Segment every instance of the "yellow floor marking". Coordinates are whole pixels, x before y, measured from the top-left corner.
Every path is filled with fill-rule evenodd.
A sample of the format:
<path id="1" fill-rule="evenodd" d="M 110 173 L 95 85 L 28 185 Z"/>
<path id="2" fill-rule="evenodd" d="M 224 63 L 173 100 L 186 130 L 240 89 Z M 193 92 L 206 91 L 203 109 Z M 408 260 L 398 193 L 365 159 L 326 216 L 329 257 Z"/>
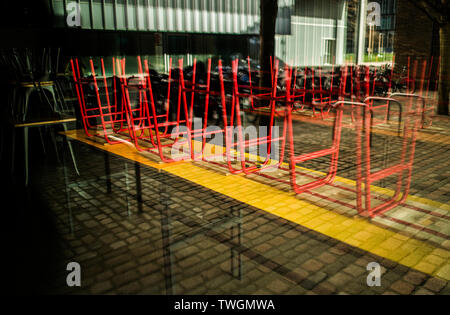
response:
<path id="1" fill-rule="evenodd" d="M 450 211 L 450 205 L 441 203 L 436 201 L 412 195 L 408 195 L 407 201 L 411 201 L 420 203 L 426 205 L 431 206 L 445 210 Z M 393 190 L 372 185 L 371 186 L 371 191 L 379 193 L 385 195 L 389 196 L 393 196 L 394 192 Z M 356 181 L 338 176 L 336 176 L 335 179 L 336 182 L 340 182 L 348 185 L 355 188 Z M 302 169 L 306 171 L 320 175 L 327 175 L 324 173 L 297 166 L 297 168 Z"/>
<path id="2" fill-rule="evenodd" d="M 433 276 L 439 277 L 447 281 L 450 281 L 450 251 L 416 239 L 403 236 L 395 232 L 370 223 L 365 219 L 357 216 L 350 218 L 320 207 L 298 198 L 292 194 L 249 179 L 243 176 L 229 176 L 185 162 L 162 164 L 148 160 L 139 153 L 130 145 L 122 144 L 107 146 L 95 142 L 87 138 L 82 131 L 71 130 L 64 135 L 134 161 L 159 169 L 163 168 L 167 172 L 262 210 L 321 233 L 335 239 Z M 416 200 L 427 201 L 425 198 L 416 198 Z"/>
<path id="3" fill-rule="evenodd" d="M 183 163 L 187 163 L 183 161 L 170 163 L 161 163 L 153 161 L 148 158 L 156 156 L 147 152 L 141 152 L 137 151 L 133 145 L 128 143 L 109 145 L 104 143 L 104 140 L 96 141 L 98 139 L 95 137 L 88 138 L 83 130 L 71 130 L 66 132 L 60 132 L 63 134 L 71 138 L 108 152 L 114 153 L 115 154 L 151 167 L 158 169 L 162 169 L 174 164 Z"/>
<path id="4" fill-rule="evenodd" d="M 420 203 L 449 211 L 450 211 L 450 205 L 441 203 L 436 201 L 412 195 L 409 195 L 406 200 Z M 393 190 L 372 185 L 371 186 L 371 190 L 378 193 L 389 196 L 393 196 L 394 192 Z M 225 152 L 225 148 L 221 146 L 217 145 L 213 145 L 206 143 L 205 152 L 211 152 L 215 151 L 220 152 L 220 151 Z M 356 186 L 356 181 L 338 176 L 336 176 L 335 181 L 354 187 Z M 302 167 L 297 165 L 296 168 L 307 172 L 322 176 L 326 176 L 326 173 Z M 253 154 L 245 153 L 246 159 L 250 159 L 252 161 L 256 161 L 262 158 L 258 156 Z M 239 156 L 240 154 L 234 150 L 231 150 L 232 155 L 236 155 Z M 282 166 L 288 168 L 289 168 L 289 164 L 283 161 Z M 280 161 L 274 160 L 270 161 L 275 165 Z M 197 140 L 192 142 L 198 142 Z"/>
<path id="5" fill-rule="evenodd" d="M 166 167 L 165 171 L 178 176 L 225 195 L 303 226 L 364 250 L 374 253 L 391 260 L 402 263 L 417 270 L 434 276 L 438 275 L 446 280 L 450 280 L 450 273 L 446 272 L 446 266 L 449 262 L 448 258 L 437 265 L 430 271 L 430 264 L 421 264 L 422 260 L 435 251 L 438 247 L 421 241 L 408 238 L 404 240 L 396 238 L 397 233 L 374 225 L 364 219 L 357 217 L 349 218 L 298 199 L 289 194 L 261 183 L 255 182 L 240 176 L 225 176 L 209 170 L 188 163 Z M 280 196 L 285 204 L 296 205 L 296 211 L 292 212 L 292 207 L 281 207 L 273 200 Z M 246 188 L 250 181 L 252 187 L 251 192 Z M 311 209 L 316 215 L 311 220 Z M 363 231 L 371 231 L 366 234 L 361 237 Z M 398 248 L 407 243 L 409 247 Z M 410 258 L 402 261 L 405 256 Z M 229 189 L 229 183 L 234 189 Z M 441 249 L 443 251 L 449 253 L 449 251 Z M 332 214 L 333 218 L 328 217 Z"/>

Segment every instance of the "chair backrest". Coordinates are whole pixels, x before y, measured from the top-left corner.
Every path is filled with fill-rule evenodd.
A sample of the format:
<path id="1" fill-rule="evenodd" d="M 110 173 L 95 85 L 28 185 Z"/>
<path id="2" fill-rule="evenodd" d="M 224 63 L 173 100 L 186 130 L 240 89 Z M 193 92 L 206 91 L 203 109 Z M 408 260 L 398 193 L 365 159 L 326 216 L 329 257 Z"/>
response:
<path id="1" fill-rule="evenodd" d="M 40 101 L 38 107 L 42 106 L 44 111 L 49 109 L 54 114 L 59 114 L 70 111 L 65 103 L 64 94 L 60 85 L 56 82 L 58 70 L 60 54 L 60 48 L 24 48 L 22 49 L 15 48 L 11 49 L 0 50 L 0 63 L 3 69 L 6 73 L 7 81 L 14 87 L 9 89 L 15 97 L 10 97 L 8 104 L 11 117 L 15 117 L 18 115 L 26 118 L 29 107 L 22 104 L 21 97 L 18 93 L 29 93 L 29 89 L 34 89 L 32 93 L 38 93 Z M 39 108 L 34 108 L 35 112 L 40 112 Z M 52 96 L 48 90 L 54 94 Z"/>

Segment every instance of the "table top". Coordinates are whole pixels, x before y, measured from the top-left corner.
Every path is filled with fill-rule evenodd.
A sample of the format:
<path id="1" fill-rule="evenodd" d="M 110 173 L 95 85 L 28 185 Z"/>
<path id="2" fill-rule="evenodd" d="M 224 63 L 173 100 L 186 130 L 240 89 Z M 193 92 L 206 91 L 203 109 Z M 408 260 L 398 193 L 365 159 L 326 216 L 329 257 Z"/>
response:
<path id="1" fill-rule="evenodd" d="M 56 83 L 53 81 L 25 81 L 21 82 L 15 81 L 10 81 L 11 84 L 15 85 L 19 85 L 23 87 L 45 87 L 52 86 Z"/>
<path id="2" fill-rule="evenodd" d="M 13 123 L 14 128 L 29 127 L 36 127 L 48 125 L 60 124 L 73 122 L 77 121 L 75 117 L 66 117 L 64 118 L 59 118 L 61 119 L 54 118 L 42 119 L 38 121 L 33 121 L 18 123 Z"/>
<path id="3" fill-rule="evenodd" d="M 152 160 L 156 156 L 147 152 L 140 152 L 136 150 L 133 144 L 129 143 L 118 144 L 110 145 L 106 143 L 99 138 L 95 137 L 88 137 L 85 133 L 83 129 L 73 129 L 75 130 L 61 131 L 60 134 L 66 136 L 66 137 L 107 152 L 120 157 L 157 169 L 161 169 L 178 164 L 185 162 L 183 161 L 168 163 L 162 163 Z"/>

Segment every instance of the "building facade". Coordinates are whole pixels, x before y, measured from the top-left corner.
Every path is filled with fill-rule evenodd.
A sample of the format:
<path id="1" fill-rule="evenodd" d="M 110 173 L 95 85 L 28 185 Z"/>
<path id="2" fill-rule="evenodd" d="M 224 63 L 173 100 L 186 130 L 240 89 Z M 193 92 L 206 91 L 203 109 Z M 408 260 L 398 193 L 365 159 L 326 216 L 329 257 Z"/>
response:
<path id="1" fill-rule="evenodd" d="M 154 49 L 150 54 L 158 57 L 162 55 L 166 69 L 168 56 L 183 56 L 189 63 L 195 57 L 217 56 L 223 58 L 235 56 L 258 58 L 259 42 L 259 0 L 76 0 L 48 0 L 50 10 L 54 18 L 53 23 L 56 27 L 111 32 L 132 32 L 154 34 Z M 359 7 L 361 0 L 278 0 L 278 9 L 276 33 L 276 56 L 287 63 L 297 66 L 312 66 L 338 64 L 353 60 L 358 42 L 358 21 L 366 22 L 366 16 L 359 18 Z M 376 0 L 368 3 L 377 3 L 380 10 L 379 24 L 375 28 L 374 32 L 370 34 L 370 26 L 365 31 L 365 53 L 392 53 L 394 36 L 396 0 Z M 374 49 L 370 50 L 370 39 Z"/>

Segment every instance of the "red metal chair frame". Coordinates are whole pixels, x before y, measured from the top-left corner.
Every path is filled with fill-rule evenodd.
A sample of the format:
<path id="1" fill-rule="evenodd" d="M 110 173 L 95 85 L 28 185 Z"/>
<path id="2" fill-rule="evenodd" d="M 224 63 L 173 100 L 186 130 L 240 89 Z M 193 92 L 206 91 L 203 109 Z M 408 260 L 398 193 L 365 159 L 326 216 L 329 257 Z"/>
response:
<path id="1" fill-rule="evenodd" d="M 400 158 L 400 162 L 392 166 L 373 172 L 371 170 L 371 159 L 370 155 L 371 151 L 370 141 L 373 115 L 373 108 L 371 107 L 368 98 L 367 103 L 360 105 L 363 110 L 363 119 L 359 119 L 362 123 L 356 123 L 356 143 L 357 153 L 356 157 L 357 175 L 357 185 L 356 189 L 357 199 L 357 209 L 360 214 L 371 217 L 381 214 L 405 202 L 409 193 L 414 157 L 416 137 L 416 132 L 419 125 L 419 120 L 414 118 L 421 115 L 422 111 L 418 106 L 416 110 L 412 110 L 412 100 L 409 102 L 408 107 L 404 115 L 405 116 L 402 148 Z M 375 181 L 385 178 L 392 175 L 397 175 L 397 180 L 396 189 L 393 197 L 373 208 L 371 204 L 371 184 Z M 401 103 L 392 97 L 400 96 L 404 96 L 412 98 L 417 98 L 423 103 L 423 98 L 417 95 L 396 93 L 387 98 L 379 98 L 389 102 L 397 102 L 401 107 Z M 364 137 L 364 163 L 362 159 L 362 144 L 361 137 L 363 128 L 365 130 Z M 410 124 L 411 116 L 414 120 L 412 129 L 410 130 Z M 404 171 L 408 171 L 404 182 L 403 175 Z M 408 156 L 408 142 L 410 142 L 410 151 Z M 365 201 L 363 206 L 362 198 L 364 197 Z M 403 186 L 405 187 L 403 193 L 401 191 Z M 362 187 L 364 182 L 364 193 Z M 363 164 L 365 165 L 364 171 Z"/>
<path id="2" fill-rule="evenodd" d="M 238 68 L 238 60 L 232 61 L 233 77 L 233 85 L 234 85 L 231 104 L 231 112 L 230 119 L 225 128 L 226 158 L 229 171 L 233 174 L 238 174 L 242 173 L 246 174 L 257 173 L 269 168 L 279 167 L 282 163 L 284 154 L 285 140 L 287 121 L 285 117 L 283 124 L 283 136 L 273 137 L 273 129 L 274 119 L 277 112 L 276 108 L 277 102 L 285 98 L 285 96 L 277 96 L 277 91 L 278 69 L 279 61 L 276 60 L 274 69 L 271 71 L 272 77 L 272 88 L 250 86 L 251 88 L 250 93 L 243 92 L 240 88 L 247 88 L 247 86 L 239 85 L 237 76 Z M 241 115 L 240 102 L 241 98 L 250 98 L 252 105 L 254 99 L 266 101 L 269 105 L 254 107 L 252 108 L 260 109 L 265 108 L 270 111 L 270 123 L 267 135 L 247 140 L 243 139 Z M 266 144 L 267 148 L 265 160 L 261 163 L 254 162 L 246 159 L 246 148 L 263 145 L 261 144 Z M 272 143 L 282 140 L 280 160 L 274 164 L 271 164 Z M 240 168 L 237 168 L 232 165 L 231 150 L 237 147 L 238 155 L 240 158 Z M 237 128 L 237 141 L 233 142 L 233 129 Z M 224 110 L 224 123 L 226 114 Z M 270 93 L 265 92 L 270 88 Z M 251 167 L 246 165 L 251 163 Z M 223 91 L 223 83 L 221 87 Z M 224 90 L 222 94 L 224 97 Z M 254 93 L 256 91 L 261 93 Z"/>
<path id="3" fill-rule="evenodd" d="M 267 174 L 259 174 L 262 176 L 283 183 L 290 184 L 293 189 L 296 193 L 301 193 L 311 189 L 319 187 L 328 184 L 333 181 L 336 175 L 338 162 L 342 126 L 343 106 L 345 104 L 353 104 L 352 102 L 336 101 L 328 105 L 336 110 L 336 114 L 333 126 L 333 137 L 331 147 L 313 152 L 305 154 L 299 156 L 295 156 L 293 124 L 292 113 L 294 110 L 294 105 L 296 101 L 291 98 L 291 87 L 292 69 L 287 68 L 285 72 L 286 78 L 286 94 L 284 100 L 286 105 L 285 108 L 285 120 L 287 124 L 289 139 L 289 155 L 290 159 L 289 168 L 283 167 L 281 158 L 281 163 L 277 165 L 280 170 L 288 171 L 290 176 L 290 182 Z M 313 181 L 302 185 L 297 184 L 297 176 L 303 174 L 297 170 L 296 164 L 298 163 L 330 155 L 331 157 L 330 167 L 326 176 L 322 178 L 317 178 Z M 284 156 L 284 142 L 283 144 L 282 151 Z M 345 70 L 344 77 L 347 75 Z"/>
<path id="4" fill-rule="evenodd" d="M 83 125 L 86 135 L 90 137 L 95 136 L 104 138 L 108 144 L 114 144 L 122 142 L 121 140 L 115 140 L 111 138 L 116 134 L 122 134 L 128 130 L 126 109 L 123 102 L 123 97 L 121 101 L 120 106 L 117 97 L 117 92 L 115 68 L 115 63 L 113 57 L 113 88 L 114 104 L 111 105 L 109 88 L 108 87 L 103 58 L 102 57 L 101 64 L 102 74 L 103 78 L 102 82 L 106 98 L 106 106 L 102 103 L 100 95 L 100 89 L 94 68 L 93 60 L 90 58 L 90 66 L 92 75 L 92 79 L 85 78 L 81 78 L 81 76 L 78 59 L 71 59 L 71 63 L 76 91 L 81 113 Z M 92 108 L 88 108 L 86 101 L 83 85 L 94 84 L 97 104 Z M 103 131 L 103 135 L 89 133 L 89 129 L 97 129 L 99 126 Z M 90 123 L 92 119 L 98 120 L 100 117 L 100 123 L 94 124 Z M 107 130 L 111 127 L 111 131 Z"/>
<path id="5" fill-rule="evenodd" d="M 132 77 L 126 77 L 125 58 L 121 60 L 118 68 L 121 69 L 121 74 L 120 78 L 122 93 L 124 97 L 127 110 L 127 117 L 129 122 L 129 126 L 133 141 L 135 146 L 138 151 L 144 151 L 150 149 L 149 147 L 142 147 L 140 143 L 142 141 L 151 142 L 154 149 L 155 145 L 153 139 L 152 128 L 154 127 L 152 124 L 152 117 L 149 112 L 147 92 L 147 79 L 143 72 L 140 56 L 137 57 L 138 65 L 138 77 L 130 76 Z M 133 104 L 130 97 L 130 91 L 136 91 L 138 94 L 138 99 L 137 104 Z M 146 141 L 148 136 L 152 141 Z M 149 135 L 144 134 L 147 129 Z"/>
<path id="6" fill-rule="evenodd" d="M 315 72 L 312 68 L 312 91 L 311 89 L 312 98 L 311 105 L 312 103 L 313 114 L 315 117 L 317 116 L 316 111 L 317 107 L 320 111 L 320 117 L 323 119 L 327 118 L 330 110 L 332 106 L 330 106 L 333 102 L 333 95 L 334 97 L 333 88 L 334 65 L 333 64 L 331 75 L 331 85 L 329 90 L 324 90 L 322 83 L 322 69 L 323 68 L 319 67 L 319 90 L 315 90 L 315 80 L 314 76 Z M 320 97 L 316 97 L 317 94 Z"/>
<path id="7" fill-rule="evenodd" d="M 290 159 L 289 171 L 290 173 L 290 183 L 293 189 L 297 193 L 301 193 L 311 189 L 325 185 L 333 181 L 336 175 L 337 171 L 341 134 L 342 127 L 343 107 L 344 103 L 351 103 L 340 100 L 333 102 L 327 102 L 327 114 L 332 107 L 336 110 L 336 114 L 333 125 L 333 137 L 331 147 L 313 152 L 296 156 L 295 156 L 293 124 L 292 118 L 293 104 L 292 100 L 290 97 L 290 76 L 288 71 L 287 86 L 287 105 L 286 109 L 287 113 L 290 153 L 289 151 Z M 296 168 L 296 164 L 329 155 L 331 156 L 330 166 L 325 177 L 316 179 L 313 181 L 306 184 L 299 185 L 297 182 L 297 176 L 299 173 Z M 345 85 L 347 74 L 347 67 L 341 79 L 341 85 L 340 90 L 345 89 Z M 281 169 L 288 170 L 285 168 L 281 167 Z"/>
<path id="8" fill-rule="evenodd" d="M 141 100 L 142 104 L 136 109 L 132 110 L 129 95 L 129 85 L 123 80 L 124 93 L 126 97 L 131 128 L 133 132 L 133 137 L 136 148 L 140 151 L 146 151 L 159 156 L 162 162 L 168 163 L 183 160 L 189 159 L 192 151 L 192 145 L 189 116 L 186 100 L 182 100 L 182 94 L 181 87 L 183 80 L 182 74 L 178 81 L 177 117 L 175 121 L 170 121 L 170 108 L 171 86 L 174 80 L 171 78 L 172 64 L 172 58 L 169 62 L 169 75 L 167 93 L 167 99 L 165 105 L 165 113 L 161 114 L 157 113 L 153 91 L 148 61 L 144 59 L 144 71 L 142 68 L 142 63 L 140 57 L 138 57 L 138 68 L 140 76 L 143 78 L 138 89 L 143 92 Z M 175 158 L 173 158 L 164 153 L 164 148 L 169 148 L 173 149 L 175 145 L 179 146 L 188 143 L 188 153 Z M 138 142 L 144 140 L 152 146 L 141 146 Z M 142 115 L 135 118 L 133 113 L 137 111 Z M 183 65 L 183 61 L 179 59 L 179 68 L 182 69 Z M 173 127 L 176 130 L 169 133 L 169 127 Z M 163 139 L 172 139 L 167 143 L 163 143 Z M 135 132 L 140 130 L 142 133 L 138 136 Z M 180 115 L 183 109 L 184 119 Z M 144 135 L 146 130 L 149 135 Z M 186 138 L 183 141 L 180 137 Z"/>
<path id="9" fill-rule="evenodd" d="M 185 103 L 187 99 L 186 93 L 190 93 L 190 104 L 185 105 L 189 108 L 189 117 L 191 137 L 194 140 L 197 138 L 201 138 L 201 149 L 200 153 L 195 152 L 195 141 L 194 141 L 194 145 L 191 151 L 191 159 L 196 160 L 200 159 L 206 161 L 210 160 L 216 157 L 223 157 L 224 154 L 221 152 L 217 154 L 205 155 L 206 139 L 212 135 L 221 134 L 225 134 L 225 128 L 212 130 L 208 130 L 208 121 L 210 106 L 211 106 L 210 101 L 211 96 L 220 98 L 221 94 L 219 91 L 211 91 L 211 65 L 212 63 L 211 58 L 208 59 L 206 83 L 202 84 L 196 81 L 197 61 L 194 57 L 193 68 L 192 82 L 184 80 L 183 68 L 180 68 L 180 74 L 181 78 L 180 83 L 180 87 L 183 99 Z M 202 119 L 200 128 L 194 129 L 194 128 L 198 127 L 193 125 L 194 117 L 193 113 L 194 111 L 194 107 L 197 103 L 196 100 L 202 102 L 201 97 L 204 97 L 204 106 Z M 219 61 L 219 66 L 221 70 L 221 61 Z"/>

